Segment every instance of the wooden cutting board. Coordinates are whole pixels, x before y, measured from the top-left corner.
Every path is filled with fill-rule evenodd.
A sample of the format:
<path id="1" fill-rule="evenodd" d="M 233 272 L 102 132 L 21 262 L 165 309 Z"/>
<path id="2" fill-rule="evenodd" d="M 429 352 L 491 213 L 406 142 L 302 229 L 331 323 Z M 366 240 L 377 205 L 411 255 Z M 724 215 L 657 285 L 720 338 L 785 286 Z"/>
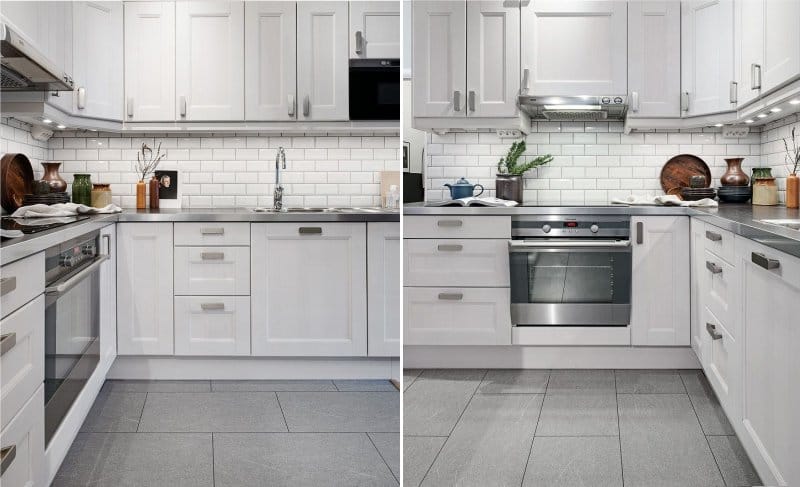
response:
<path id="1" fill-rule="evenodd" d="M 401 187 L 400 182 L 400 176 L 402 174 L 398 171 L 383 171 L 380 173 L 381 175 L 380 192 L 381 198 L 389 194 L 391 185 L 396 185 L 398 189 L 398 194 L 400 194 Z"/>
<path id="2" fill-rule="evenodd" d="M 0 161 L 0 180 L 1 184 L 0 193 L 0 203 L 5 210 L 11 213 L 22 206 L 24 195 L 32 193 L 32 184 L 34 180 L 34 173 L 29 159 L 23 154 L 8 153 L 3 155 Z"/>
<path id="3" fill-rule="evenodd" d="M 705 178 L 705 187 L 709 187 L 711 183 L 711 171 L 705 162 L 698 157 L 690 154 L 682 154 L 669 159 L 662 168 L 660 176 L 661 187 L 665 193 L 680 196 L 682 188 L 689 187 L 690 179 L 692 175 L 703 175 Z"/>

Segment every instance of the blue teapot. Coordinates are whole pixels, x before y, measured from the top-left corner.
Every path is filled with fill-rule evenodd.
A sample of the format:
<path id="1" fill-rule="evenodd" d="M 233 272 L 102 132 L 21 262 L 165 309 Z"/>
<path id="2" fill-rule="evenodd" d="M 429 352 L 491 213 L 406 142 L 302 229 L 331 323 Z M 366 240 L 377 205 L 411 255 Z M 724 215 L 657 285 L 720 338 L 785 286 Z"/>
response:
<path id="1" fill-rule="evenodd" d="M 444 184 L 444 186 L 448 187 L 450 191 L 450 195 L 452 199 L 467 198 L 465 197 L 480 196 L 484 191 L 484 187 L 479 184 L 470 184 L 469 181 L 462 177 L 454 184 Z M 475 187 L 480 187 L 480 191 L 476 196 L 474 193 Z"/>

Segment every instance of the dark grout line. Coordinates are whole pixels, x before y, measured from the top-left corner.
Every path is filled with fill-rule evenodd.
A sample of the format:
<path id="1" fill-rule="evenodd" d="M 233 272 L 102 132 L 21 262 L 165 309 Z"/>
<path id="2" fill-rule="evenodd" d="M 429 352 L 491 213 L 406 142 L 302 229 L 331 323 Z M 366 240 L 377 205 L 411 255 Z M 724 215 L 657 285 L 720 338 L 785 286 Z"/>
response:
<path id="1" fill-rule="evenodd" d="M 617 387 L 617 373 L 615 369 L 613 372 L 614 378 L 614 382 L 615 398 L 617 415 L 618 435 L 618 439 L 619 453 L 621 473 L 622 487 L 624 487 L 625 482 L 624 471 L 624 465 L 622 453 L 621 442 L 621 429 L 619 409 L 619 395 Z"/>
<path id="2" fill-rule="evenodd" d="M 547 380 L 545 386 L 545 391 L 542 396 L 542 400 L 540 406 L 539 413 L 537 416 L 537 421 L 533 431 L 533 436 L 530 444 L 529 451 L 525 463 L 521 480 L 520 487 L 524 486 L 524 481 L 527 471 L 527 467 L 530 462 L 533 446 L 536 438 L 536 434 L 543 410 L 545 400 L 547 396 L 547 392 L 549 384 L 551 378 L 552 370 L 548 370 L 548 375 Z"/>
<path id="3" fill-rule="evenodd" d="M 215 430 L 213 431 L 137 431 L 133 432 L 115 431 L 102 431 L 80 432 L 83 433 L 111 434 L 259 434 L 298 434 L 346 434 L 350 435 L 355 434 L 400 434 L 400 431 L 321 431 L 229 431 Z"/>
<path id="4" fill-rule="evenodd" d="M 149 393 L 145 393 L 145 400 L 142 407 L 140 414 L 139 421 L 138 419 L 137 425 L 136 432 L 139 432 L 139 428 L 140 428 L 144 410 L 145 410 L 146 405 Z"/>
<path id="5" fill-rule="evenodd" d="M 402 435 L 406 437 L 421 438 L 448 438 L 448 436 L 442 435 L 416 435 L 404 434 Z"/>
<path id="6" fill-rule="evenodd" d="M 212 459 L 212 486 L 215 486 L 216 482 L 215 475 L 215 460 L 214 439 L 214 434 L 212 431 L 211 435 Z"/>
<path id="7" fill-rule="evenodd" d="M 379 456 L 383 461 L 387 468 L 388 468 L 390 473 L 395 479 L 398 483 L 399 485 L 399 480 L 397 476 L 396 476 L 386 460 L 381 453 L 379 449 L 378 449 L 369 433 L 365 433 L 368 439 L 377 452 Z"/>
<path id="8" fill-rule="evenodd" d="M 708 438 L 703 429 L 703 427 L 690 395 L 689 395 L 687 391 L 687 396 L 691 407 L 697 421 L 698 426 L 702 435 L 706 442 L 709 452 L 714 460 L 715 464 L 717 467 L 720 478 L 723 482 L 725 484 L 724 476 L 723 475 L 718 461 L 710 445 Z M 684 389 L 688 391 L 686 388 L 683 377 L 678 374 L 684 387 Z"/>

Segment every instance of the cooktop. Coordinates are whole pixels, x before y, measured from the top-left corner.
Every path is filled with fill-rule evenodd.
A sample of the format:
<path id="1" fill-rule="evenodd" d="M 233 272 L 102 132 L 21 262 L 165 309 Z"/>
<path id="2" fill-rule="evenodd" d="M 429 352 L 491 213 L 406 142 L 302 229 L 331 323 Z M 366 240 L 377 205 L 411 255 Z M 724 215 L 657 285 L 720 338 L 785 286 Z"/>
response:
<path id="1" fill-rule="evenodd" d="M 17 218 L 5 216 L 0 219 L 1 228 L 4 230 L 17 230 L 21 231 L 25 234 L 32 234 L 69 224 L 88 219 L 90 216 L 82 215 L 77 216 L 59 217 L 31 218 Z"/>

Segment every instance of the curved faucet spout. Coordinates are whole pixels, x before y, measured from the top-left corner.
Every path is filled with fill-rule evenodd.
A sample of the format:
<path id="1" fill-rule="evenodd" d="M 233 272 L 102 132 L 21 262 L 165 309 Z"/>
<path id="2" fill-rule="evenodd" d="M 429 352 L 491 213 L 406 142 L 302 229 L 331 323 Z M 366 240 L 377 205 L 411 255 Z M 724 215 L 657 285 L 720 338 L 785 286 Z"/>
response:
<path id="1" fill-rule="evenodd" d="M 283 190 L 280 180 L 280 175 L 281 169 L 286 169 L 286 161 L 284 147 L 279 147 L 277 151 L 275 163 L 275 178 L 274 201 L 273 208 L 277 211 L 285 211 L 282 201 L 284 188 Z"/>

